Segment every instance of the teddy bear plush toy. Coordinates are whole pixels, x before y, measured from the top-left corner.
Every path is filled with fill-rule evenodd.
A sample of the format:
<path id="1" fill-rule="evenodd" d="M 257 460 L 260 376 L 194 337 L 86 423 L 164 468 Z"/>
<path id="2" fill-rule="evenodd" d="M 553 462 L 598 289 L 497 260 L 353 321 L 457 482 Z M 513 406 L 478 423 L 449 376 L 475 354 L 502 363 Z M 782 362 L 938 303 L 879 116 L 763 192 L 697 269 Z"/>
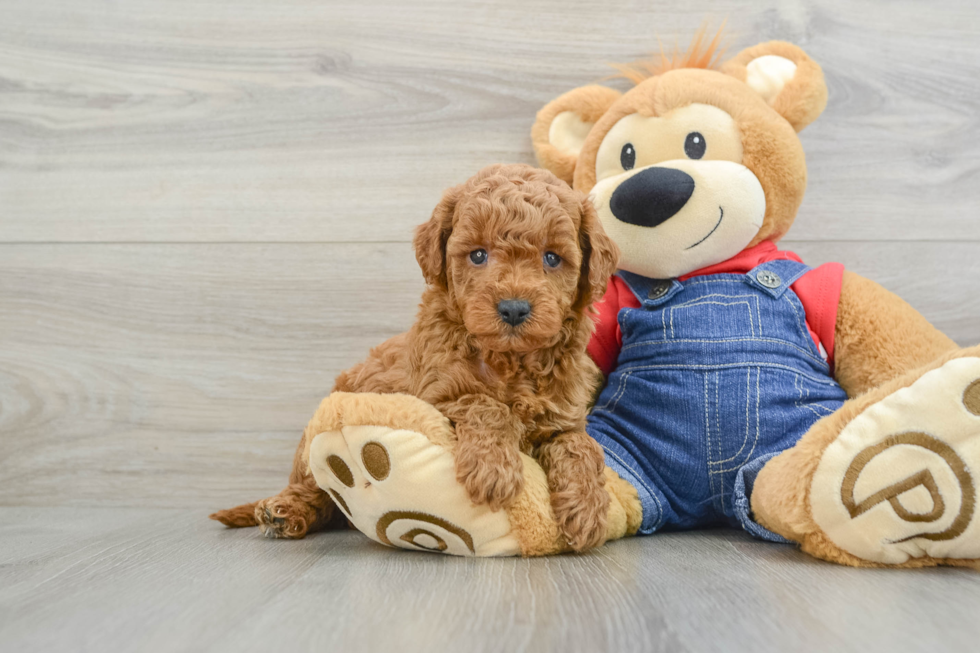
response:
<path id="1" fill-rule="evenodd" d="M 609 506 L 606 539 L 728 523 L 764 540 L 795 543 L 812 556 L 852 566 L 974 566 L 980 555 L 977 485 L 980 480 L 980 347 L 960 349 L 899 297 L 834 263 L 812 268 L 776 244 L 793 223 L 806 186 L 806 163 L 797 133 L 821 114 L 828 94 L 820 67 L 795 45 L 774 41 L 746 49 L 721 66 L 714 65 L 711 45 L 659 64 L 625 69 L 636 86 L 625 93 L 595 85 L 573 89 L 542 108 L 531 132 L 539 163 L 592 198 L 606 232 L 621 249 L 620 268 L 599 305 L 590 352 L 607 379 L 589 418 L 588 431 L 604 448 Z M 337 394 L 326 399 L 311 424 L 307 454 L 313 475 L 365 535 L 389 545 L 467 555 L 545 555 L 567 549 L 550 509 L 545 475 L 534 460 L 524 455 L 525 488 L 517 501 L 503 512 L 472 505 L 453 472 L 451 426 L 433 407 L 411 397 Z M 341 483 L 325 461 L 337 456 L 374 483 Z M 384 449 L 383 477 L 370 470 L 367 448 Z"/>

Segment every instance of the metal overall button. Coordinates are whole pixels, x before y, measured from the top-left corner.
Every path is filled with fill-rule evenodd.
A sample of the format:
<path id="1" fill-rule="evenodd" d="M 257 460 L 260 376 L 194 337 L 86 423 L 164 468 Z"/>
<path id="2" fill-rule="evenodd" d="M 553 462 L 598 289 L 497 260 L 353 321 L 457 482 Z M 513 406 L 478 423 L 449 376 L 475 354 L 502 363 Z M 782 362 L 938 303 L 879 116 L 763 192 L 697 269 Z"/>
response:
<path id="1" fill-rule="evenodd" d="M 759 283 L 768 288 L 773 289 L 778 288 L 782 282 L 780 277 L 776 273 L 766 270 L 758 272 L 756 278 Z"/>
<path id="2" fill-rule="evenodd" d="M 657 280 L 651 287 L 648 293 L 648 299 L 654 300 L 663 297 L 670 289 L 672 284 L 670 280 Z"/>

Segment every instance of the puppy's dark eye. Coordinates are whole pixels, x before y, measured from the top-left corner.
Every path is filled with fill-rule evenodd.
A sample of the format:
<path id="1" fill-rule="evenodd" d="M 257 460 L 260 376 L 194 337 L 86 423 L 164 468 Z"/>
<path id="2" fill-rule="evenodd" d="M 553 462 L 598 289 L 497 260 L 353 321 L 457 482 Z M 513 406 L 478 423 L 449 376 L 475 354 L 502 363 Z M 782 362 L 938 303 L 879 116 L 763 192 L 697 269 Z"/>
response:
<path id="1" fill-rule="evenodd" d="M 560 264 L 562 260 L 560 256 L 553 252 L 545 252 L 544 261 L 547 266 L 553 268 L 557 268 Z"/>
<path id="2" fill-rule="evenodd" d="M 699 159 L 704 156 L 706 149 L 706 143 L 702 134 L 698 132 L 692 132 L 687 135 L 684 146 L 686 155 L 691 159 Z"/>
<path id="3" fill-rule="evenodd" d="M 470 261 L 476 265 L 481 265 L 486 262 L 487 258 L 487 253 L 485 249 L 478 249 L 471 252 L 469 256 Z"/>
<path id="4" fill-rule="evenodd" d="M 627 143 L 622 148 L 620 157 L 621 165 L 624 170 L 629 170 L 633 169 L 635 165 L 636 153 L 632 143 Z"/>

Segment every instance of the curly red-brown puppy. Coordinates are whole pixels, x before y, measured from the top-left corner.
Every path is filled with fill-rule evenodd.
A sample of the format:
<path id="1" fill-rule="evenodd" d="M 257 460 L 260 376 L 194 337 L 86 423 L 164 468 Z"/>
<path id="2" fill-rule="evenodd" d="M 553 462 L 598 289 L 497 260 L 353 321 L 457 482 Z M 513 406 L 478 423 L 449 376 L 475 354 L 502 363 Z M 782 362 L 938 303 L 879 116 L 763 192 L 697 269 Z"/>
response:
<path id="1" fill-rule="evenodd" d="M 604 453 L 585 432 L 587 406 L 600 377 L 585 350 L 593 329 L 589 308 L 604 292 L 607 279 L 615 271 L 619 251 L 602 230 L 591 202 L 551 173 L 523 165 L 493 165 L 446 192 L 429 221 L 417 229 L 414 242 L 417 259 L 427 283 L 416 322 L 409 332 L 392 338 L 371 351 L 367 360 L 337 376 L 335 391 L 410 394 L 433 404 L 454 423 L 457 442 L 455 449 L 457 476 L 474 502 L 497 509 L 509 506 L 523 488 L 521 451 L 537 456 L 546 472 L 556 518 L 572 549 L 583 550 L 602 543 L 609 498 L 604 487 Z M 275 497 L 211 515 L 228 526 L 260 525 L 268 536 L 297 538 L 330 524 L 334 506 L 327 494 L 317 487 L 303 462 L 301 442 L 288 487 Z"/>

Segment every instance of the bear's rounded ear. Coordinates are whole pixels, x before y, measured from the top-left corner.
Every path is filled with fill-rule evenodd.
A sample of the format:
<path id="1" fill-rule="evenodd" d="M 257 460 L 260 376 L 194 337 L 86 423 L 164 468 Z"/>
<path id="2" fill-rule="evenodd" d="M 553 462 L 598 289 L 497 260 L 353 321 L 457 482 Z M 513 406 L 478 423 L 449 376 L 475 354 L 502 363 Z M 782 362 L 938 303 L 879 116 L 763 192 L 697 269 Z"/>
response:
<path id="1" fill-rule="evenodd" d="M 743 81 L 757 93 L 799 132 L 821 114 L 827 104 L 827 88 L 821 68 L 798 47 L 786 42 L 774 41 L 747 48 L 723 65 L 722 71 Z"/>
<path id="2" fill-rule="evenodd" d="M 531 132 L 532 141 L 539 165 L 571 185 L 579 153 L 592 127 L 621 95 L 619 91 L 599 85 L 590 85 L 573 89 L 547 104 L 539 111 Z"/>

